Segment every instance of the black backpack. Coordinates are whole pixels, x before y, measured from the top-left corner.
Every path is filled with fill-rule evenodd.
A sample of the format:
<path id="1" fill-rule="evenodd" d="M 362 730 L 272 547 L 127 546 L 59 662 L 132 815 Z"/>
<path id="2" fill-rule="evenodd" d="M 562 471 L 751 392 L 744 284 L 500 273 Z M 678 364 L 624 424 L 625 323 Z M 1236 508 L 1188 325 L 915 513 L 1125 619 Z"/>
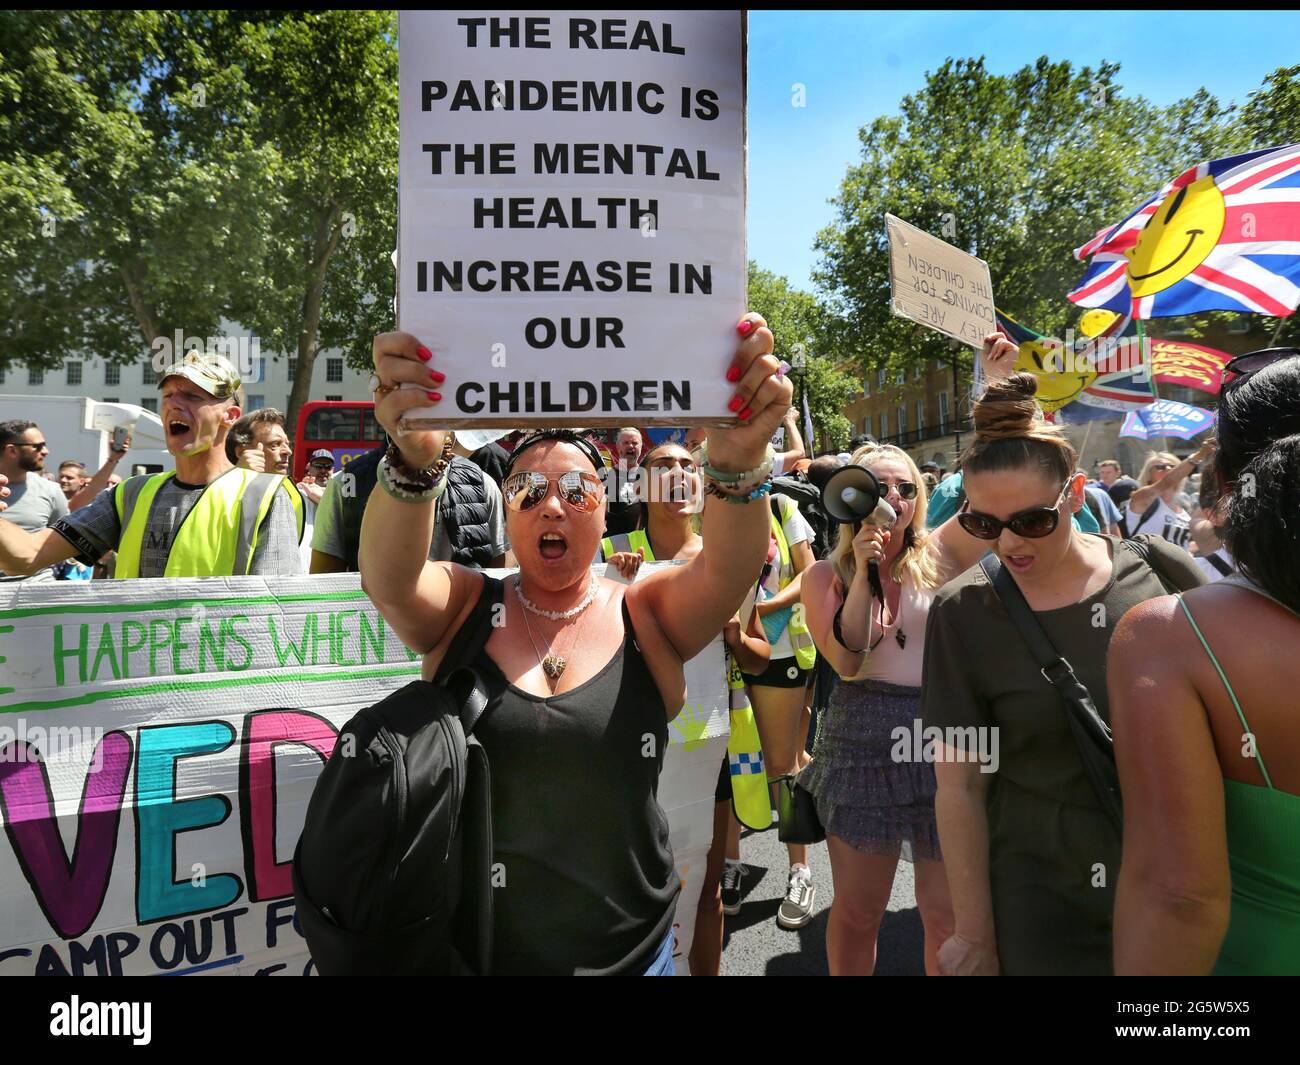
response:
<path id="1" fill-rule="evenodd" d="M 439 682 L 415 681 L 355 715 L 344 727 L 312 794 L 293 862 L 293 884 L 299 920 L 316 968 L 323 975 L 488 975 L 492 969 L 492 830 L 489 769 L 486 754 L 471 734 L 493 696 L 481 674 L 468 666 L 490 635 L 490 584 L 486 581 L 479 602 L 457 634 L 439 671 Z"/>

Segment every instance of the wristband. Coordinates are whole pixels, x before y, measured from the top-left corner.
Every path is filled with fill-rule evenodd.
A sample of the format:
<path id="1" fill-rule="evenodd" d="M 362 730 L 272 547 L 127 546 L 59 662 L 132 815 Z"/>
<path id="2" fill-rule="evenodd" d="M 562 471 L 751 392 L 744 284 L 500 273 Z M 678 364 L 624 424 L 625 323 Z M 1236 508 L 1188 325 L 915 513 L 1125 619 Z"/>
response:
<path id="1" fill-rule="evenodd" d="M 706 481 L 704 488 L 705 494 L 715 496 L 733 504 L 745 504 L 766 496 L 771 492 L 773 485 L 770 477 L 748 493 L 737 493 L 722 491 L 716 483 L 711 481 Z"/>
<path id="2" fill-rule="evenodd" d="M 377 469 L 377 481 L 389 496 L 402 502 L 415 503 L 428 503 L 439 499 L 447 487 L 448 479 L 444 473 L 435 484 L 429 487 L 397 480 L 386 456 L 380 460 Z"/>
<path id="3" fill-rule="evenodd" d="M 707 441 L 701 443 L 698 450 L 700 457 L 700 472 L 707 479 L 724 485 L 737 486 L 749 481 L 757 483 L 766 478 L 774 466 L 776 453 L 770 443 L 767 445 L 764 460 L 752 470 L 736 472 L 719 470 L 708 463 Z"/>

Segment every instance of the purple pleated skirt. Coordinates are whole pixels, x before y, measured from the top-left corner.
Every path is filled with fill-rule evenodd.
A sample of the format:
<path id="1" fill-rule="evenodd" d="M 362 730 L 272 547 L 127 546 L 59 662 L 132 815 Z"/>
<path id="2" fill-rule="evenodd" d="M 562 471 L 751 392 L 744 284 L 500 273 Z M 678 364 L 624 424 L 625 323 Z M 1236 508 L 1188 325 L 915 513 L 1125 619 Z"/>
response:
<path id="1" fill-rule="evenodd" d="M 941 858 L 934 803 L 937 786 L 933 764 L 905 757 L 895 760 L 894 752 L 911 749 L 911 744 L 900 745 L 895 730 L 902 728 L 910 735 L 920 714 L 920 689 L 870 680 L 851 682 L 839 680 L 819 725 L 812 763 L 800 774 L 800 782 L 814 795 L 819 818 L 827 831 L 862 852 L 898 856 L 910 861 Z"/>

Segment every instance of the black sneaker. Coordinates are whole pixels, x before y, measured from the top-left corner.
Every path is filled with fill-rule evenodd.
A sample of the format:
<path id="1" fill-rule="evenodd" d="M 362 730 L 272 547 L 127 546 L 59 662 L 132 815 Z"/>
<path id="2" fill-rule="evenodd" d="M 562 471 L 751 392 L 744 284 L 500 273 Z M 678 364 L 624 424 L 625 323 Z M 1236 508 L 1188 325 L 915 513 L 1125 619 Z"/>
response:
<path id="1" fill-rule="evenodd" d="M 742 863 L 726 861 L 721 884 L 721 898 L 724 915 L 734 915 L 740 912 L 741 906 L 741 887 L 746 868 Z"/>
<path id="2" fill-rule="evenodd" d="M 812 919 L 815 891 L 809 870 L 802 868 L 796 871 L 792 871 L 789 878 L 787 895 L 779 907 L 777 917 L 778 924 L 783 928 L 792 930 L 804 927 Z"/>

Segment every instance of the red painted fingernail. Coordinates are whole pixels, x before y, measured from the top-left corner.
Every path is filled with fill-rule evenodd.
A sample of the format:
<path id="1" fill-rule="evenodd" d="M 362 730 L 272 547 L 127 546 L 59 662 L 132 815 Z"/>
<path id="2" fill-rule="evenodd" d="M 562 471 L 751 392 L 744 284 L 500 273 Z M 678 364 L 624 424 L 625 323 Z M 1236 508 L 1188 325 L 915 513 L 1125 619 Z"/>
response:
<path id="1" fill-rule="evenodd" d="M 743 421 L 748 420 L 752 416 L 753 412 L 751 408 L 747 407 L 738 414 L 739 418 Z"/>
<path id="2" fill-rule="evenodd" d="M 754 327 L 754 323 L 750 319 L 745 319 L 738 324 L 737 331 L 743 336 L 747 336 Z"/>
<path id="3" fill-rule="evenodd" d="M 741 372 L 740 368 L 736 366 L 732 366 L 727 372 L 726 377 L 727 381 L 731 383 L 736 383 L 741 378 Z"/>
<path id="4" fill-rule="evenodd" d="M 430 378 L 436 383 L 441 384 L 445 379 L 445 374 L 435 370 L 430 370 Z"/>
<path id="5" fill-rule="evenodd" d="M 424 346 L 419 346 L 417 349 L 417 355 L 424 361 L 429 361 L 432 357 L 432 352 Z"/>
<path id="6" fill-rule="evenodd" d="M 433 401 L 440 401 L 442 397 L 440 392 L 433 391 L 429 391 L 425 393 L 429 399 Z"/>
<path id="7" fill-rule="evenodd" d="M 744 401 L 741 397 L 736 396 L 729 402 L 729 410 L 734 413 L 740 410 L 743 405 L 744 407 Z"/>

